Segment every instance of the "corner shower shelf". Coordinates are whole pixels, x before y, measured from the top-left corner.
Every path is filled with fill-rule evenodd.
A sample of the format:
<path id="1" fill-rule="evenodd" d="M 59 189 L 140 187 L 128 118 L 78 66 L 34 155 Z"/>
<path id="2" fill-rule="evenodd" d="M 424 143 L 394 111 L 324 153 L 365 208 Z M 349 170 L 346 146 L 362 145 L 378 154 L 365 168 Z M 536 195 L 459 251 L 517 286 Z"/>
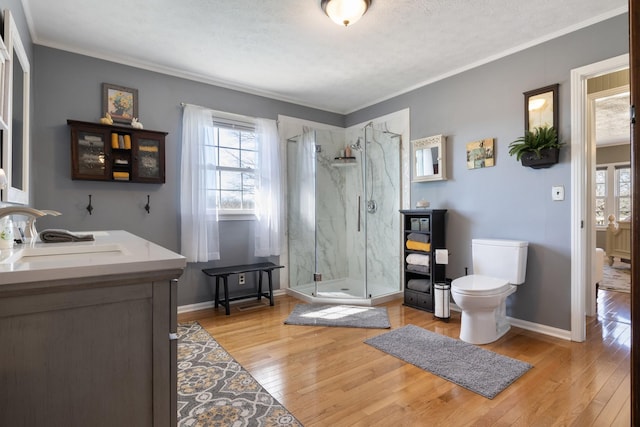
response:
<path id="1" fill-rule="evenodd" d="M 355 157 L 335 157 L 333 163 L 332 161 L 332 166 L 337 167 L 352 166 L 357 164 L 356 159 Z"/>

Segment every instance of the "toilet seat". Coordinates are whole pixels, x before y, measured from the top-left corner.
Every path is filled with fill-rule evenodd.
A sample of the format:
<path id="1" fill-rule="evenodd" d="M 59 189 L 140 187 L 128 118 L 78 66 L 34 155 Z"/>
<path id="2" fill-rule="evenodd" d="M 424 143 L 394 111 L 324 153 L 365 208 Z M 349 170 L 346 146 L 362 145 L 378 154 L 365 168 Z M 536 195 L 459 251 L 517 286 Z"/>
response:
<path id="1" fill-rule="evenodd" d="M 479 296 L 487 296 L 500 294 L 509 290 L 510 290 L 512 285 L 506 280 L 487 276 L 477 275 L 467 275 L 452 281 L 451 289 L 457 293 L 462 295 Z"/>

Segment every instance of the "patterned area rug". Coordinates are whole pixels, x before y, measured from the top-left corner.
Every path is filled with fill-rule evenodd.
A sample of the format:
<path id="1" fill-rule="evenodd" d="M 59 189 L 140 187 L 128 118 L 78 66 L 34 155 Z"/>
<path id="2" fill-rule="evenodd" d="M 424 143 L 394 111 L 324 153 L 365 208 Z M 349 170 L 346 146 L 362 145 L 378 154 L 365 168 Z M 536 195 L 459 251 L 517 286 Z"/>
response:
<path id="1" fill-rule="evenodd" d="M 187 427 L 197 427 L 214 426 L 219 427 L 302 426 L 302 424 L 273 397 L 196 322 L 178 325 L 178 426 Z"/>
<path id="2" fill-rule="evenodd" d="M 599 288 L 614 291 L 630 293 L 631 275 L 631 269 L 630 264 L 624 263 L 616 259 L 611 267 L 605 262 L 603 270 L 603 277 L 602 281 L 599 285 Z"/>

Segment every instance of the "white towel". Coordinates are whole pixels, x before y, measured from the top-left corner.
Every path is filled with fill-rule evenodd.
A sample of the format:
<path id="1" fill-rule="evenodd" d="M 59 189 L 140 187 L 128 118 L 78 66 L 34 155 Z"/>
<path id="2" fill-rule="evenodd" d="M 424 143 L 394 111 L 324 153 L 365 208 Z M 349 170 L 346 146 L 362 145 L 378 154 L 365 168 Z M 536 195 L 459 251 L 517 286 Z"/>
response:
<path id="1" fill-rule="evenodd" d="M 430 256 L 426 255 L 418 254 L 409 254 L 406 258 L 407 263 L 410 264 L 423 265 L 428 267 L 429 266 Z"/>

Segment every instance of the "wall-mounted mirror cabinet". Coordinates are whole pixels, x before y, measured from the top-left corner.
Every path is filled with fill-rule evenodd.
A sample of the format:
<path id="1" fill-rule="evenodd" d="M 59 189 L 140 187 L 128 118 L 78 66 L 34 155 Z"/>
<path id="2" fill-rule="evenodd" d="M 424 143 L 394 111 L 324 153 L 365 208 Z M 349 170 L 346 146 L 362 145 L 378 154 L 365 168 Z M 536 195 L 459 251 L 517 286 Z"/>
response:
<path id="1" fill-rule="evenodd" d="M 415 182 L 446 180 L 446 138 L 442 135 L 438 135 L 411 141 L 412 153 L 412 181 Z"/>
<path id="2" fill-rule="evenodd" d="M 2 129 L 1 165 L 7 176 L 8 184 L 7 189 L 2 191 L 2 201 L 21 204 L 28 204 L 29 200 L 28 190 L 29 186 L 29 168 L 30 102 L 30 64 L 16 25 L 9 10 L 4 10 L 4 41 L 6 46 L 8 57 L 4 68 L 5 74 L 3 91 L 2 116 L 6 118 L 7 129 Z"/>

